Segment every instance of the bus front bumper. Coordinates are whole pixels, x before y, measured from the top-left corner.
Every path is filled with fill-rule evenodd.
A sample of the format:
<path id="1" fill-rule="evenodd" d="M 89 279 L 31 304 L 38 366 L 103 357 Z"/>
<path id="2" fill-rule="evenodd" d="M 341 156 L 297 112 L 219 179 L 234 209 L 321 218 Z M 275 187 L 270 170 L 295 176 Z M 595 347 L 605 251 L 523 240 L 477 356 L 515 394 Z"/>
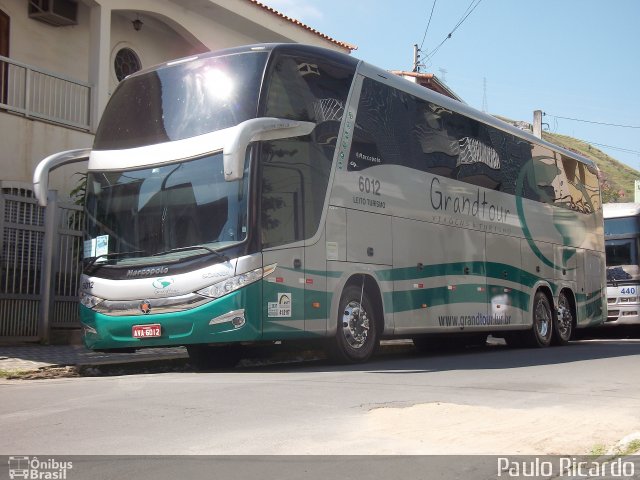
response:
<path id="1" fill-rule="evenodd" d="M 630 325 L 640 325 L 640 305 L 609 305 L 606 321 L 603 326 Z"/>
<path id="2" fill-rule="evenodd" d="M 262 337 L 260 304 L 261 292 L 260 281 L 239 290 L 191 309 L 168 313 L 153 314 L 153 300 L 149 301 L 151 308 L 148 314 L 113 316 L 97 312 L 82 305 L 80 311 L 84 343 L 87 348 L 95 350 L 105 350 L 215 343 L 249 342 L 258 340 Z M 148 333 L 160 336 L 138 336 Z"/>

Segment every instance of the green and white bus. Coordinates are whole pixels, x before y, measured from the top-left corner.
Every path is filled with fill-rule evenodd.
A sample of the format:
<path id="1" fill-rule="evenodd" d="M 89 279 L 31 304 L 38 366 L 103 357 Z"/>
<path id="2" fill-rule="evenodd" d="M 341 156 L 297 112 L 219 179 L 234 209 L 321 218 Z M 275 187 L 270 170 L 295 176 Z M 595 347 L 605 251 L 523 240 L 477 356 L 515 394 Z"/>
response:
<path id="1" fill-rule="evenodd" d="M 243 344 L 321 338 L 333 358 L 345 362 L 367 361 L 382 338 L 412 338 L 421 349 L 446 336 L 483 339 L 489 334 L 540 347 L 568 342 L 576 328 L 602 324 L 605 313 L 603 220 L 597 170 L 593 162 L 536 138 L 490 116 L 347 55 L 298 44 L 264 44 L 215 52 L 174 61 L 131 75 L 116 88 L 103 114 L 92 149 L 63 152 L 44 159 L 34 172 L 34 187 L 39 200 L 45 203 L 49 170 L 66 163 L 88 159 L 85 253 L 80 293 L 84 343 L 93 350 L 185 345 L 196 366 L 232 360 Z"/>

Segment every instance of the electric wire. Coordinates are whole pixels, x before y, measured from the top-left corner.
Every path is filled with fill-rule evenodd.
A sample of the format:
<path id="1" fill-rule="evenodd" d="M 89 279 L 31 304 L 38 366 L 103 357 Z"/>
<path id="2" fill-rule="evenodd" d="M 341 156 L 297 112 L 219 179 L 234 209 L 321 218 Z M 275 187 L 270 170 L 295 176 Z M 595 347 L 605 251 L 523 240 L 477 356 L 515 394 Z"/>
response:
<path id="1" fill-rule="evenodd" d="M 434 0 L 430 14 L 426 29 L 425 30 L 423 37 L 422 42 L 420 46 L 420 50 L 422 50 L 426 37 L 429 28 L 433 15 L 433 14 L 437 0 Z"/>
<path id="2" fill-rule="evenodd" d="M 555 118 L 586 123 L 596 124 L 601 125 L 618 127 L 623 128 L 627 128 L 640 129 L 640 126 L 627 125 L 610 123 L 581 119 L 566 117 L 543 113 L 543 115 L 547 115 Z"/>
<path id="3" fill-rule="evenodd" d="M 452 30 L 442 41 L 428 56 L 426 60 L 428 61 L 432 59 L 446 41 L 451 38 L 453 34 L 464 22 L 469 16 L 477 7 L 481 2 L 483 0 L 472 0 L 465 12 L 461 18 Z"/>
<path id="4" fill-rule="evenodd" d="M 586 143 L 597 146 L 602 147 L 608 148 L 614 150 L 623 152 L 628 153 L 636 154 L 640 155 L 640 151 L 633 150 L 620 147 L 612 146 L 595 142 L 585 141 Z"/>

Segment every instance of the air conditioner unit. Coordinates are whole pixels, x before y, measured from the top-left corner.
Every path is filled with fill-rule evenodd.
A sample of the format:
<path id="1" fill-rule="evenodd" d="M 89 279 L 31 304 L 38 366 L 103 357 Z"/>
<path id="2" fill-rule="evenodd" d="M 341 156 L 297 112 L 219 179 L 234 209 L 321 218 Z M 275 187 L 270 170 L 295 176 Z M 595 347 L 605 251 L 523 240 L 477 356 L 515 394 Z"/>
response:
<path id="1" fill-rule="evenodd" d="M 77 12 L 78 6 L 76 0 L 29 0 L 28 9 L 28 14 L 30 18 L 46 23 L 53 26 L 68 26 L 77 24 Z"/>

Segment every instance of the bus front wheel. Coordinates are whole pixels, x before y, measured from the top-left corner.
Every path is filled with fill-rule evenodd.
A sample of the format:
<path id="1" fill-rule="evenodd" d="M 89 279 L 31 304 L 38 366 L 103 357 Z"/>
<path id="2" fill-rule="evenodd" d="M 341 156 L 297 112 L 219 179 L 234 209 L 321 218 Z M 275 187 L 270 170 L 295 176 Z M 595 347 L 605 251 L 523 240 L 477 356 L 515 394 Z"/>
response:
<path id="1" fill-rule="evenodd" d="M 373 305 L 366 290 L 356 285 L 349 285 L 344 289 L 339 305 L 336 336 L 331 339 L 328 346 L 328 354 L 331 360 L 338 363 L 352 363 L 365 362 L 372 356 L 378 345 L 378 330 Z"/>

